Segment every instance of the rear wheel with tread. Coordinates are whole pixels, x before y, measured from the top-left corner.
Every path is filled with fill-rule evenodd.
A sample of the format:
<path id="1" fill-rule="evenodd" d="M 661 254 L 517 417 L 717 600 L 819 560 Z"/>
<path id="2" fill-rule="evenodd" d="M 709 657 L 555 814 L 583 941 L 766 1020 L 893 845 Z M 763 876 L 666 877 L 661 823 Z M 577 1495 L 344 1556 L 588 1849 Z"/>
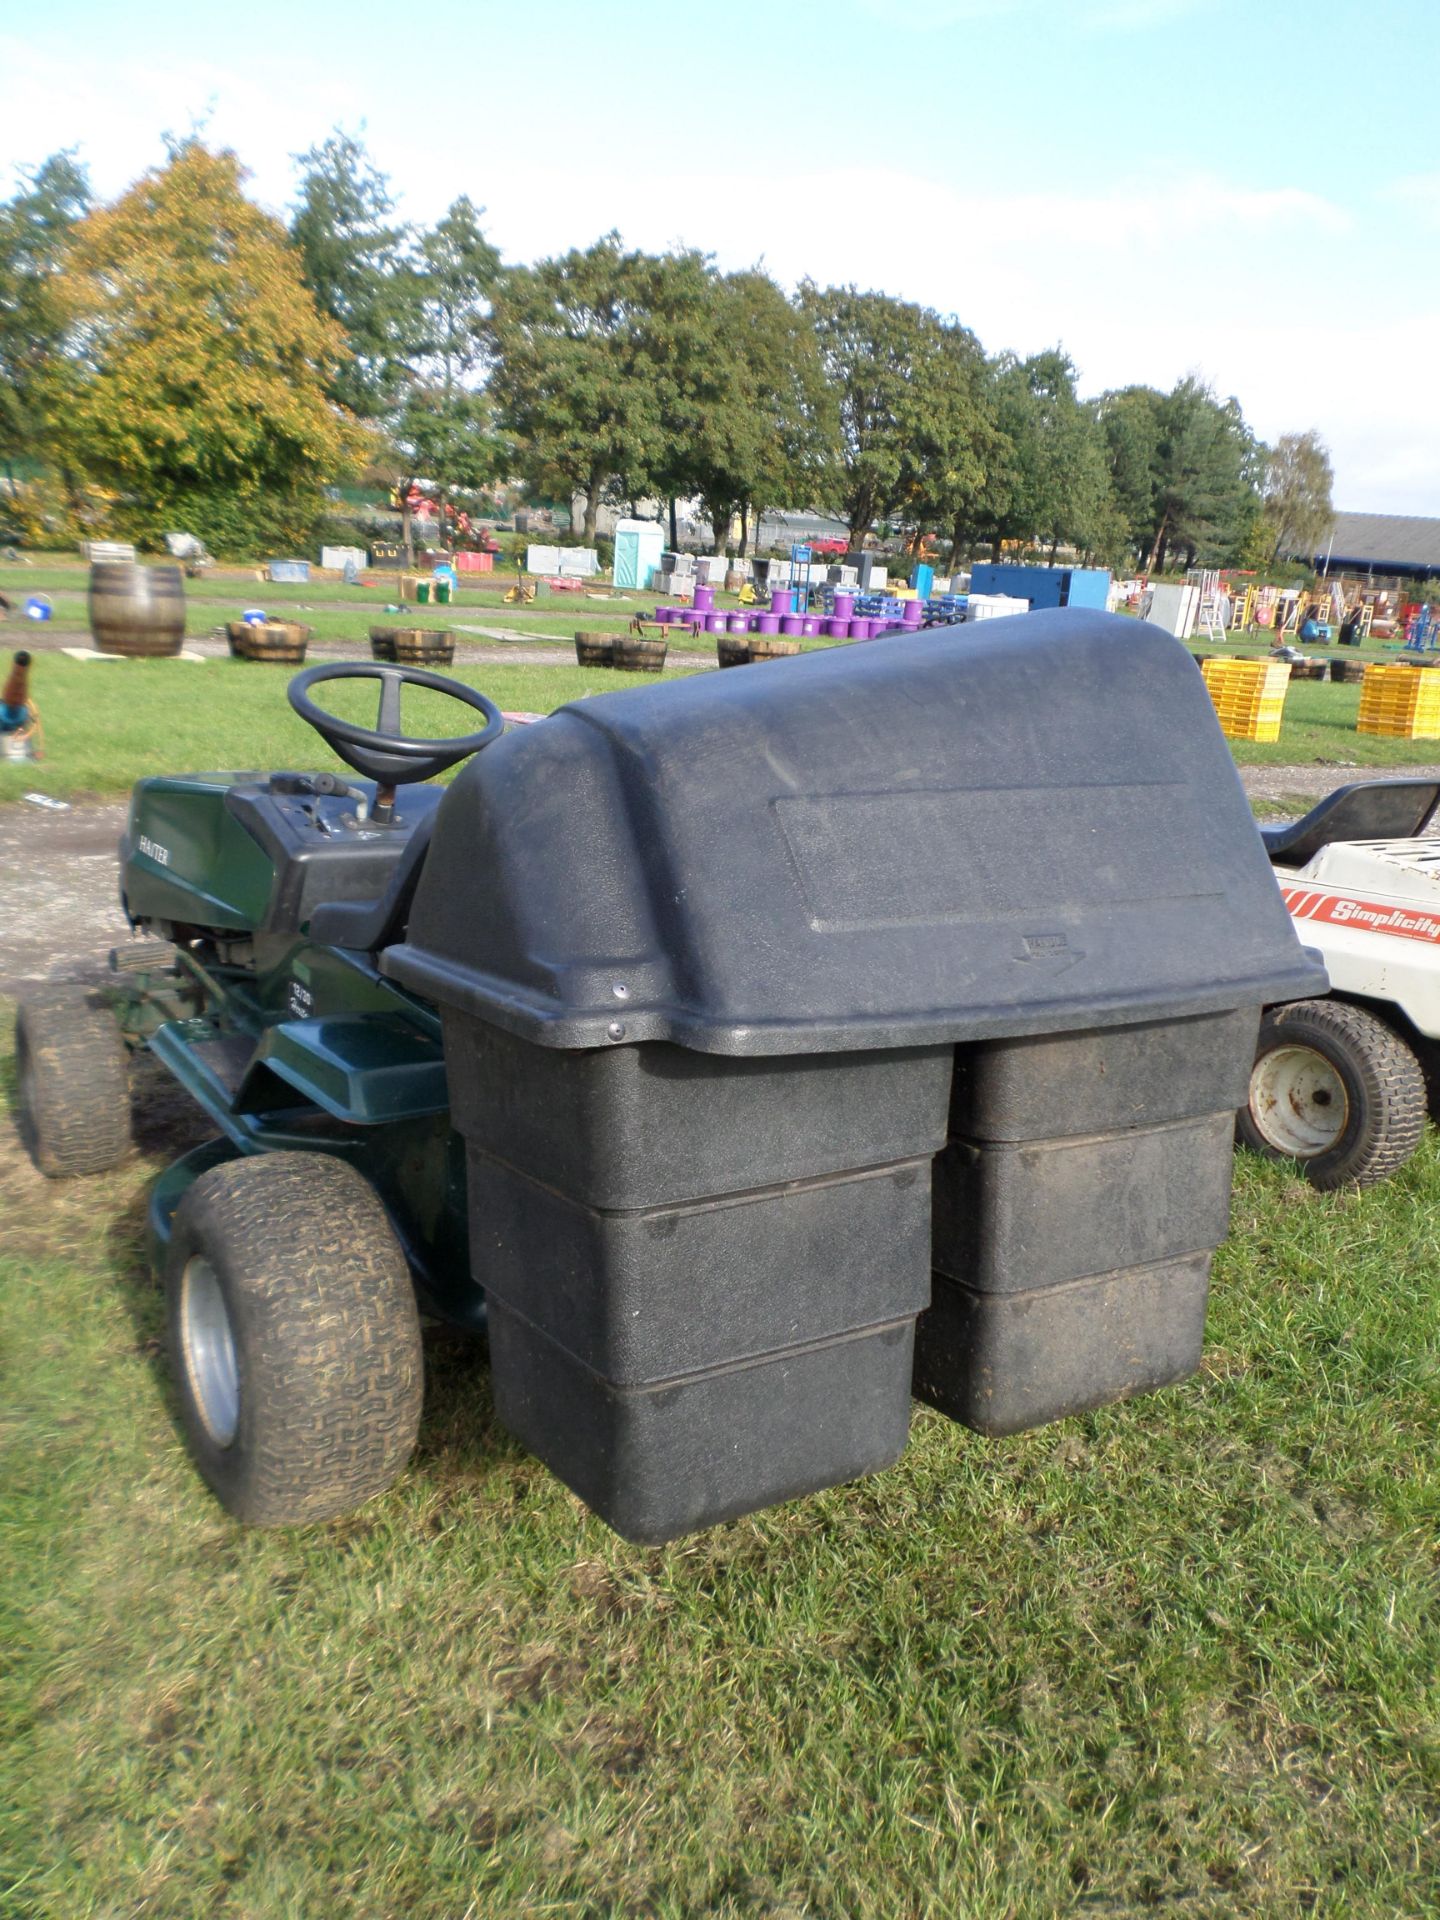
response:
<path id="1" fill-rule="evenodd" d="M 113 1014 L 94 990 L 76 984 L 39 991 L 25 1000 L 17 1013 L 15 1039 L 19 1094 L 18 1119 L 22 1140 L 39 1170 L 50 1178 L 97 1174 L 120 1164 L 132 1146 L 127 1049 Z"/>
<path id="2" fill-rule="evenodd" d="M 1262 1019 L 1248 1102 L 1237 1118 L 1239 1141 L 1273 1159 L 1297 1161 L 1307 1180 L 1321 1190 L 1376 1183 L 1396 1171 L 1412 1155 L 1422 1136 L 1426 1112 L 1425 1078 L 1416 1056 L 1399 1035 L 1363 1008 L 1327 998 L 1271 1007 Z"/>
<path id="3" fill-rule="evenodd" d="M 414 1448 L 423 1392 L 423 1363 L 417 1310 L 406 1260 L 377 1194 L 355 1169 L 328 1155 L 286 1151 L 230 1162 L 200 1176 L 176 1211 L 166 1266 L 170 1347 L 190 1449 L 204 1478 L 227 1510 L 253 1525 L 300 1525 L 328 1519 L 360 1505 L 392 1483 Z"/>

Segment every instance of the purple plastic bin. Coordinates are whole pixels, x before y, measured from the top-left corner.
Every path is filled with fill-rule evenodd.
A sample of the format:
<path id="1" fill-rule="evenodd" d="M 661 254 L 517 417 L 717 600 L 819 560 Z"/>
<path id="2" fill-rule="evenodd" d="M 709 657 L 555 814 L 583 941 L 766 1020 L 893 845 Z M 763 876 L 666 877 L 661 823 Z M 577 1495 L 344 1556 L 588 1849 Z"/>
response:
<path id="1" fill-rule="evenodd" d="M 770 612 L 778 616 L 785 616 L 793 613 L 794 605 L 794 596 L 792 590 L 778 589 L 770 594 Z"/>
<path id="2" fill-rule="evenodd" d="M 918 599 L 904 602 L 902 616 L 903 624 L 907 627 L 917 627 L 923 625 L 926 609 L 925 602 Z"/>
<path id="3" fill-rule="evenodd" d="M 748 631 L 748 616 L 743 612 L 733 612 L 728 617 L 728 631 L 732 633 L 744 633 Z"/>
<path id="4" fill-rule="evenodd" d="M 675 624 L 679 617 L 679 608 L 668 606 L 656 606 L 653 619 L 659 624 Z"/>
<path id="5" fill-rule="evenodd" d="M 780 615 L 779 622 L 779 630 L 782 635 L 794 637 L 802 635 L 806 624 L 802 617 L 791 613 Z"/>
<path id="6" fill-rule="evenodd" d="M 707 632 L 714 633 L 724 633 L 727 629 L 727 616 L 722 612 L 706 611 L 703 616 L 704 627 Z"/>
<path id="7" fill-rule="evenodd" d="M 834 617 L 824 621 L 824 631 L 827 637 L 840 639 L 849 637 L 850 622 L 848 618 L 842 618 Z"/>
<path id="8" fill-rule="evenodd" d="M 878 622 L 866 617 L 851 620 L 850 626 L 852 638 L 858 640 L 868 640 L 874 637 L 876 632 Z"/>
<path id="9" fill-rule="evenodd" d="M 834 596 L 834 618 L 839 619 L 850 619 L 853 615 L 855 596 L 851 593 L 837 592 Z"/>
<path id="10" fill-rule="evenodd" d="M 715 589 L 707 585 L 697 585 L 694 590 L 693 601 L 694 609 L 698 612 L 709 612 L 713 610 Z"/>
<path id="11" fill-rule="evenodd" d="M 762 613 L 756 618 L 755 629 L 759 634 L 778 634 L 780 630 L 781 617 L 778 611 L 773 611 L 766 613 Z"/>
<path id="12" fill-rule="evenodd" d="M 823 624 L 818 616 L 803 616 L 802 621 L 802 632 L 805 637 L 816 637 L 820 632 Z"/>

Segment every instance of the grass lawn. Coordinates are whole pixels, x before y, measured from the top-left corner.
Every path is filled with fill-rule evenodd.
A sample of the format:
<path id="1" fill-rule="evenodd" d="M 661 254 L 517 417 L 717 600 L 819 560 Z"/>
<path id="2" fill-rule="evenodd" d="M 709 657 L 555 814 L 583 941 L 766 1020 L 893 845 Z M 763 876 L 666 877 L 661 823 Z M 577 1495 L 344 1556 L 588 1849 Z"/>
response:
<path id="1" fill-rule="evenodd" d="M 373 588 L 349 587 L 333 581 L 302 585 L 261 583 L 239 568 L 186 583 L 187 625 L 191 636 L 201 636 L 257 605 L 276 617 L 297 619 L 312 627 L 316 639 L 352 641 L 367 658 L 369 627 L 384 624 L 452 626 L 463 634 L 467 626 L 500 627 L 542 640 L 570 642 L 577 628 L 623 631 L 637 613 L 649 616 L 658 602 L 654 593 L 625 593 L 606 600 L 539 587 L 536 600 L 527 606 L 506 606 L 503 592 L 513 576 L 501 578 L 496 586 L 474 586 L 463 580 L 457 602 L 447 608 L 408 606 L 403 614 L 386 614 L 398 595 L 399 576 L 371 573 Z M 0 590 L 19 610 L 28 594 L 44 591 L 52 600 L 54 630 L 89 635 L 86 590 L 88 570 L 79 564 L 0 565 Z M 671 639 L 674 651 L 714 656 L 713 636 L 694 639 L 687 634 Z M 0 642 L 21 647 L 28 624 L 17 612 L 0 632 Z M 721 606 L 736 604 L 736 596 L 719 595 Z"/>
<path id="2" fill-rule="evenodd" d="M 1320 763 L 1337 767 L 1389 768 L 1440 763 L 1440 739 L 1403 740 L 1356 733 L 1361 688 L 1356 684 L 1302 681 L 1293 683 L 1287 692 L 1279 742 L 1264 744 L 1237 740 L 1230 743 L 1237 762 L 1243 765 Z M 1343 777 L 1343 771 L 1337 773 L 1337 785 Z"/>
<path id="3" fill-rule="evenodd" d="M 1440 1900 L 1440 1491 L 1434 1456 L 1440 1412 L 1440 1155 L 1434 1135 L 1397 1181 L 1362 1195 L 1317 1196 L 1282 1170 L 1239 1160 L 1233 1236 L 1219 1255 L 1205 1368 L 1182 1388 L 1010 1440 L 988 1442 L 918 1408 L 909 1453 L 892 1472 L 655 1551 L 622 1544 L 496 1426 L 482 1348 L 433 1337 L 420 1454 L 394 1490 L 349 1520 L 299 1533 L 246 1533 L 222 1516 L 186 1463 L 162 1360 L 162 1304 L 141 1256 L 141 1202 L 161 1156 L 60 1188 L 30 1172 L 0 1115 L 0 1340 L 8 1375 L 0 1416 L 0 1912 L 29 1920 L 507 1916 L 1050 1920 L 1059 1915 L 1329 1916 L 1365 1920 L 1434 1913 Z"/>
<path id="4" fill-rule="evenodd" d="M 1240 1158 L 1231 1238 L 1219 1254 L 1205 1367 L 1184 1387 L 1006 1441 L 986 1441 L 918 1408 L 910 1451 L 892 1472 L 653 1551 L 621 1543 L 496 1426 L 482 1346 L 431 1336 L 426 1416 L 417 1460 L 392 1491 L 349 1520 L 299 1533 L 249 1534 L 222 1516 L 186 1462 L 162 1354 L 162 1306 L 142 1255 L 144 1193 L 177 1144 L 160 1139 L 114 1175 L 60 1186 L 34 1175 L 13 1137 L 8 1009 L 0 1006 L 0 1908 L 4 1920 L 484 1919 L 549 1914 L 581 1920 L 1053 1920 L 1056 1915 L 1316 1916 L 1368 1920 L 1440 1912 L 1440 1284 L 1440 1135 L 1384 1187 L 1321 1197 L 1283 1170 Z M 0 801 L 26 790 L 122 792 L 138 773 L 215 765 L 325 765 L 326 752 L 284 703 L 285 675 L 232 662 L 89 664 L 46 655 L 38 666 L 51 758 L 0 770 Z M 1295 687 L 1278 758 L 1404 764 L 1353 733 L 1354 689 Z M 518 665 L 461 672 L 508 707 L 540 709 L 621 684 L 614 674 Z M 414 725 L 451 731 L 453 712 L 420 702 Z"/>
<path id="5" fill-rule="evenodd" d="M 332 764 L 325 748 L 291 712 L 284 698 L 284 673 L 230 660 L 84 663 L 47 653 L 37 659 L 34 684 L 45 722 L 47 757 L 42 763 L 0 763 L 0 804 L 33 789 L 59 796 L 124 793 L 141 774 L 219 767 Z M 1301 681 L 1289 690 L 1281 739 L 1275 744 L 1231 743 L 1240 764 L 1318 763 L 1335 767 L 1338 785 L 1351 767 L 1397 768 L 1440 762 L 1440 741 L 1398 741 L 1356 734 L 1359 687 Z M 454 676 L 481 688 L 505 708 L 548 712 L 566 701 L 639 683 L 639 676 L 519 663 L 499 666 L 459 666 Z M 407 722 L 423 731 L 451 732 L 456 724 L 447 703 L 407 694 Z M 331 700 L 336 710 L 371 719 L 374 690 L 362 688 Z"/>
<path id="6" fill-rule="evenodd" d="M 33 682 L 44 722 L 47 755 L 41 762 L 0 763 L 0 804 L 31 790 L 66 796 L 123 794 L 141 774 L 221 768 L 328 767 L 340 764 L 287 704 L 284 671 L 224 659 L 190 662 L 169 660 L 83 663 L 48 654 L 37 659 Z M 516 665 L 456 669 L 454 677 L 482 688 L 505 710 L 545 711 L 589 694 L 609 692 L 638 678 L 605 670 Z M 405 723 L 421 733 L 449 734 L 472 730 L 463 707 L 412 688 L 405 694 Z M 372 683 L 325 694 L 331 709 L 373 725 L 378 688 Z"/>

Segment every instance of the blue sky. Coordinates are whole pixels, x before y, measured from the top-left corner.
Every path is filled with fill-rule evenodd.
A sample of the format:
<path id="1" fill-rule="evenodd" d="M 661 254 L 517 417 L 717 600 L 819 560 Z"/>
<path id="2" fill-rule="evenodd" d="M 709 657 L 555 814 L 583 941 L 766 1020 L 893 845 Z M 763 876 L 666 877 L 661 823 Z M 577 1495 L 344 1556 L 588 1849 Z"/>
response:
<path id="1" fill-rule="evenodd" d="M 511 260 L 586 243 L 612 225 L 637 245 L 697 244 L 731 267 L 761 260 L 787 285 L 804 275 L 880 288 L 960 316 L 991 350 L 1065 345 L 1088 393 L 1133 379 L 1164 385 L 1193 370 L 1238 399 L 1263 436 L 1316 426 L 1333 450 L 1340 507 L 1440 515 L 1440 150 L 1430 130 L 1430 97 L 1440 64 L 1440 8 L 1431 0 L 1071 0 L 737 0 L 715 9 L 637 0 L 616 8 L 551 0 L 532 17 L 518 4 L 401 9 L 370 4 L 61 5 L 47 11 L 0 0 L 0 183 L 60 146 L 77 145 L 101 193 L 113 194 L 161 156 L 161 133 L 199 124 L 248 163 L 256 198 L 282 210 L 293 185 L 289 157 L 339 124 L 362 133 L 413 220 L 433 219 L 461 191 L 488 209 L 486 227 Z"/>

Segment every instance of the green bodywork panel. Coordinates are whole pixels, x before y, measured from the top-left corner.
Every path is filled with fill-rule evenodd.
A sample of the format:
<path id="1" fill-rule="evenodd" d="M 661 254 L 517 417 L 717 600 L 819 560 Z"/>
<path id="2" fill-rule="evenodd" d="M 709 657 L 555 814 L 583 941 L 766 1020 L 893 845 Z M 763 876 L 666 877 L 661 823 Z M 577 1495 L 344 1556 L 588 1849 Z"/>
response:
<path id="1" fill-rule="evenodd" d="M 440 1021 L 434 1008 L 380 975 L 371 956 L 317 944 L 293 932 L 257 931 L 266 918 L 276 878 L 270 858 L 225 804 L 228 791 L 266 776 L 237 772 L 147 778 L 134 789 L 124 850 L 126 900 L 132 919 L 214 930 L 220 939 L 183 940 L 163 970 L 121 974 L 109 991 L 116 1016 L 131 1045 L 147 1046 L 212 1120 L 220 1138 L 179 1160 L 158 1182 L 150 1207 L 153 1245 L 163 1251 L 174 1209 L 196 1177 L 230 1157 L 277 1150 L 323 1151 L 344 1158 L 370 1181 L 387 1207 L 427 1308 L 462 1326 L 483 1324 L 483 1293 L 470 1271 L 464 1145 L 451 1127 Z"/>
<path id="2" fill-rule="evenodd" d="M 240 1155 L 295 1150 L 339 1155 L 369 1180 L 389 1212 L 427 1308 L 466 1328 L 483 1324 L 485 1295 L 470 1274 L 464 1143 L 450 1125 L 440 1018 L 432 1006 L 378 973 L 372 955 L 317 945 L 299 933 L 262 930 L 276 885 L 272 860 L 225 804 L 230 787 L 262 781 L 263 773 L 161 775 L 134 786 L 125 845 L 125 897 L 133 921 L 214 930 L 162 951 L 168 964 L 147 972 L 122 972 L 108 991 L 115 1017 L 131 1046 L 147 1046 L 212 1120 L 220 1137 L 187 1154 L 158 1180 L 150 1208 L 153 1244 L 162 1253 L 179 1200 L 205 1170 Z"/>
<path id="3" fill-rule="evenodd" d="M 370 1014 L 352 1018 L 317 1018 L 276 1024 L 266 1029 L 236 1103 L 243 1108 L 253 1082 L 275 1075 L 331 1116 L 362 1127 L 449 1112 L 442 1046 L 438 1038 L 422 1033 L 400 1015 Z"/>
<path id="4" fill-rule="evenodd" d="M 264 915 L 275 875 L 270 859 L 224 805 L 229 788 L 264 777 L 248 772 L 217 772 L 182 776 L 156 776 L 140 780 L 133 790 L 125 844 L 124 888 L 131 918 L 181 922 L 241 932 L 257 926 Z"/>
<path id="5" fill-rule="evenodd" d="M 366 958 L 291 940 L 281 958 L 258 974 L 242 968 L 205 967 L 191 955 L 180 955 L 180 969 L 204 1011 L 164 1021 L 145 1037 L 149 1048 L 212 1120 L 223 1139 L 217 1157 L 277 1150 L 325 1151 L 345 1158 L 369 1179 L 385 1202 L 430 1310 L 463 1326 L 483 1322 L 483 1293 L 470 1274 L 464 1146 L 451 1126 L 439 1021 L 434 1011 L 383 979 Z M 163 1244 L 175 1203 L 210 1159 L 182 1162 L 159 1188 L 152 1206 L 152 1231 Z"/>

